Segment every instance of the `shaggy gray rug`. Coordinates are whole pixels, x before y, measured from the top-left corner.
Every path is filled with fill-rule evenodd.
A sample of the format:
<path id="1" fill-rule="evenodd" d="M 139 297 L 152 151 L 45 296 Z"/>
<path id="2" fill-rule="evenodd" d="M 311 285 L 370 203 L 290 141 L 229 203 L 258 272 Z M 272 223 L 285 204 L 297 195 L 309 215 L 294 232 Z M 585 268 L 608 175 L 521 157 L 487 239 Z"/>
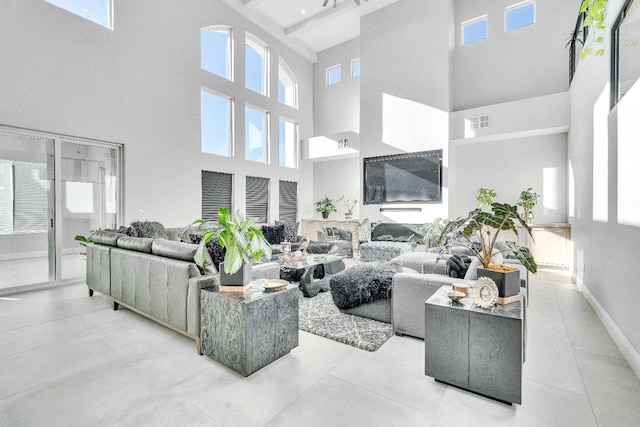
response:
<path id="1" fill-rule="evenodd" d="M 321 292 L 313 298 L 304 298 L 302 292 L 299 292 L 299 329 L 368 351 L 375 351 L 394 334 L 390 324 L 341 312 L 334 303 L 330 291 L 328 292 Z"/>

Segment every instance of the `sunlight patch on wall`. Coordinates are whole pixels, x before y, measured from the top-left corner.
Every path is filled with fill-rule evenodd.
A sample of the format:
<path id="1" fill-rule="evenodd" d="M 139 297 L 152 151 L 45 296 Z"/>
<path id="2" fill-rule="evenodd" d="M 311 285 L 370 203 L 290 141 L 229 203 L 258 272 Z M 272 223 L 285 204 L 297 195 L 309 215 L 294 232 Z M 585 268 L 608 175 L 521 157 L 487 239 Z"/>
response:
<path id="1" fill-rule="evenodd" d="M 574 175 L 573 166 L 571 161 L 569 161 L 568 166 L 568 172 L 569 176 L 568 179 L 569 183 L 568 194 L 568 215 L 571 219 L 575 217 L 575 180 Z"/>
<path id="2" fill-rule="evenodd" d="M 618 157 L 617 161 L 618 183 L 617 193 L 618 205 L 618 223 L 633 226 L 640 227 L 640 196 L 637 186 L 640 181 L 640 146 L 637 142 L 640 138 L 640 131 L 638 127 L 638 111 L 640 111 L 640 84 L 636 83 L 618 103 Z"/>
<path id="3" fill-rule="evenodd" d="M 559 173 L 558 169 L 554 167 L 555 168 L 543 168 L 543 190 L 542 199 L 544 208 L 550 210 L 557 210 L 559 205 L 558 194 L 558 188 L 560 188 Z"/>
<path id="4" fill-rule="evenodd" d="M 382 106 L 382 142 L 406 152 L 412 152 L 447 147 L 449 131 L 448 113 L 439 109 L 414 101 L 383 93 Z"/>
<path id="5" fill-rule="evenodd" d="M 323 136 L 309 138 L 308 143 L 308 159 L 315 159 L 334 156 L 358 153 L 358 150 L 349 147 L 345 148 L 343 143 L 341 146 L 340 141 L 331 139 Z"/>
<path id="6" fill-rule="evenodd" d="M 610 101 L 609 96 L 610 91 L 608 82 L 593 106 L 593 139 L 594 143 L 593 152 L 593 220 L 597 221 L 608 222 L 608 118 Z"/>
<path id="7" fill-rule="evenodd" d="M 94 213 L 93 204 L 93 184 L 85 182 L 77 182 L 67 181 L 65 184 L 65 208 L 71 213 Z"/>

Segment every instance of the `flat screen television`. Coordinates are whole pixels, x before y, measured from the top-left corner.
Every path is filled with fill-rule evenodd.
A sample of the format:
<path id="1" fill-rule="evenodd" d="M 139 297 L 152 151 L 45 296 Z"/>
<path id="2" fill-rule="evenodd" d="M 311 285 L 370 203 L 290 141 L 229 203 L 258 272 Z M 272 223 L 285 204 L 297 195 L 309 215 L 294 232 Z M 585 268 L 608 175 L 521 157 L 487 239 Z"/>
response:
<path id="1" fill-rule="evenodd" d="M 365 158 L 363 159 L 364 181 L 364 204 L 417 203 L 425 203 L 442 202 L 442 150 L 429 151 Z"/>

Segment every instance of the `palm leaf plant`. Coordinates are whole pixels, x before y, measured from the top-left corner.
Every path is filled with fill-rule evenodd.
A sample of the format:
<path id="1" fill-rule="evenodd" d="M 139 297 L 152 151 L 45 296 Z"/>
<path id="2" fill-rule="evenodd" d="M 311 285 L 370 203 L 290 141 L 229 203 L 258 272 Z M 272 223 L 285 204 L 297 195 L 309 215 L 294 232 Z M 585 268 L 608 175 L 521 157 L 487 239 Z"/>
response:
<path id="1" fill-rule="evenodd" d="M 271 257 L 271 246 L 266 240 L 261 230 L 254 226 L 256 221 L 252 218 L 245 218 L 238 210 L 232 214 L 228 208 L 220 208 L 218 212 L 218 222 L 213 222 L 200 219 L 193 222 L 203 234 L 194 258 L 197 265 L 201 266 L 205 264 L 206 247 L 207 243 L 216 237 L 220 246 L 226 248 L 224 260 L 224 273 L 231 275 L 240 270 L 243 264 L 250 264 L 261 259 L 264 255 L 267 259 Z"/>
<path id="2" fill-rule="evenodd" d="M 500 232 L 511 230 L 517 235 L 516 220 L 531 237 L 531 228 L 518 214 L 518 208 L 514 205 L 492 202 L 491 207 L 491 212 L 484 211 L 480 208 L 473 209 L 466 217 L 461 217 L 452 221 L 445 225 L 438 239 L 438 245 L 444 251 L 454 246 L 463 246 L 467 248 L 477 257 L 484 268 L 490 268 L 493 256 L 498 252 L 495 247 Z M 506 242 L 510 250 L 528 271 L 535 274 L 537 270 L 537 264 L 528 248 L 518 246 L 510 242 Z"/>

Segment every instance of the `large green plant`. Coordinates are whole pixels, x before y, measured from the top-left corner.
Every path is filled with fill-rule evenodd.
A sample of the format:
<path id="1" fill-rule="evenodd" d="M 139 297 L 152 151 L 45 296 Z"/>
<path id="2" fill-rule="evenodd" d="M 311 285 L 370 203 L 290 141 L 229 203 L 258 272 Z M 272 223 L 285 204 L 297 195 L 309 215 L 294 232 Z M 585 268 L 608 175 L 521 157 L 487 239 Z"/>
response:
<path id="1" fill-rule="evenodd" d="M 479 260 L 484 268 L 488 268 L 491 263 L 492 258 L 496 253 L 495 245 L 499 234 L 502 230 L 512 230 L 517 236 L 516 220 L 531 237 L 531 229 L 518 214 L 518 206 L 493 202 L 491 206 L 491 212 L 483 211 L 481 207 L 471 211 L 468 216 L 459 218 L 448 223 L 444 228 L 438 239 L 438 245 L 445 250 L 453 246 L 463 246 L 469 249 Z M 512 243 L 506 242 L 511 251 L 527 270 L 535 274 L 537 270 L 537 265 L 529 249 L 525 247 L 520 247 Z"/>
<path id="2" fill-rule="evenodd" d="M 260 260 L 264 255 L 267 259 L 271 257 L 271 248 L 260 229 L 255 227 L 255 218 L 246 218 L 237 210 L 233 215 L 228 208 L 220 208 L 218 212 L 218 222 L 211 222 L 200 219 L 193 222 L 203 234 L 194 259 L 199 266 L 204 265 L 205 259 L 206 244 L 216 237 L 220 245 L 226 249 L 224 261 L 224 271 L 228 274 L 234 274 L 242 267 L 243 263 L 251 263 Z"/>
<path id="3" fill-rule="evenodd" d="M 325 196 L 322 200 L 315 202 L 315 211 L 318 212 L 322 213 L 324 212 L 328 213 L 332 212 L 336 212 L 336 208 L 333 200 Z"/>

